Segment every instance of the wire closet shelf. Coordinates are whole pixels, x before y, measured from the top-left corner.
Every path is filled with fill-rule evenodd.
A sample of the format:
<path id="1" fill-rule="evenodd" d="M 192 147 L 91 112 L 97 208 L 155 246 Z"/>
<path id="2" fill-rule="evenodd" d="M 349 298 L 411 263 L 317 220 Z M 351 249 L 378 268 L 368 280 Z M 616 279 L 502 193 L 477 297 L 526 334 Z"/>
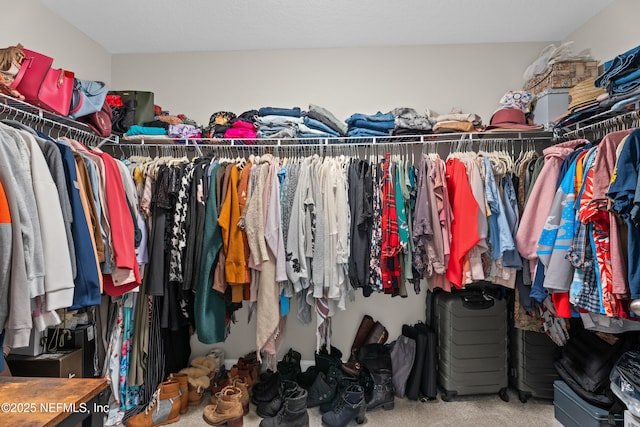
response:
<path id="1" fill-rule="evenodd" d="M 95 145 L 102 145 L 106 143 L 118 144 L 119 136 L 113 134 L 106 138 L 102 138 L 94 132 L 85 124 L 77 121 L 70 118 L 51 113 L 36 106 L 4 94 L 0 93 L 0 117 L 11 119 L 22 122 L 52 136 L 67 136 L 88 144 Z"/>
<path id="2" fill-rule="evenodd" d="M 389 148 L 403 146 L 415 146 L 419 145 L 436 147 L 440 144 L 448 144 L 457 149 L 470 148 L 474 143 L 505 142 L 513 141 L 534 143 L 538 141 L 550 142 L 553 138 L 553 133 L 542 131 L 502 131 L 500 132 L 481 132 L 391 136 L 359 137 L 285 138 L 279 139 L 265 138 L 247 139 L 203 138 L 171 138 L 164 136 L 121 138 L 117 145 L 121 147 L 189 147 L 197 150 L 210 149 L 232 149 L 258 150 L 267 148 L 280 149 L 320 149 L 337 150 L 346 148 L 369 147 Z"/>
<path id="3" fill-rule="evenodd" d="M 571 126 L 563 128 L 557 130 L 556 137 L 566 140 L 571 139 L 592 137 L 597 139 L 601 139 L 608 133 L 640 127 L 640 109 L 636 109 L 625 113 L 610 113 L 597 115 Z"/>

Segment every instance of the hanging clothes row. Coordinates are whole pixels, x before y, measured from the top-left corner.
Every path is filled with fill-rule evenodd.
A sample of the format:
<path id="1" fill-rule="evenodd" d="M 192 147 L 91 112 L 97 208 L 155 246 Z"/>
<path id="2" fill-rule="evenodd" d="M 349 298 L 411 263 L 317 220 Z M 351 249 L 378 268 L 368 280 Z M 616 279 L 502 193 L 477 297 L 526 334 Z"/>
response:
<path id="1" fill-rule="evenodd" d="M 622 332 L 628 330 L 640 330 L 639 323 L 628 321 L 640 315 L 640 291 L 637 285 L 639 268 L 637 244 L 639 235 L 636 202 L 638 169 L 637 145 L 640 140 L 639 130 L 625 129 L 629 125 L 638 126 L 638 112 L 633 112 L 572 132 L 581 135 L 594 137 L 592 141 L 580 139 L 566 141 L 545 150 L 545 163 L 522 216 L 522 225 L 517 235 L 518 248 L 523 256 L 528 259 L 531 273 L 527 278 L 531 284 L 529 296 L 540 303 L 550 294 L 557 315 L 566 318 L 580 316 L 588 328 L 610 332 Z"/>
<path id="2" fill-rule="evenodd" d="M 115 411 L 135 410 L 148 401 L 160 380 L 186 366 L 189 359 L 189 330 L 194 330 L 203 344 L 224 341 L 236 312 L 245 303 L 257 320 L 256 348 L 264 352 L 272 365 L 283 334 L 291 298 L 296 298 L 297 317 L 306 324 L 316 317 L 317 346 L 330 345 L 331 319 L 336 310 L 343 310 L 357 288 L 366 296 L 378 291 L 394 296 L 407 296 L 428 287 L 457 288 L 485 279 L 513 288 L 519 264 L 513 241 L 518 224 L 518 200 L 529 181 L 527 174 L 536 156 L 531 147 L 522 147 L 517 156 L 512 142 L 483 141 L 478 153 L 470 151 L 474 141 L 459 143 L 445 159 L 434 151 L 420 153 L 420 144 L 322 148 L 323 155 L 312 154 L 315 147 L 263 147 L 261 156 L 250 155 L 257 147 L 237 147 L 234 157 L 227 148 L 200 146 L 200 155 L 189 159 L 189 147 L 160 148 L 160 156 L 149 157 L 143 148 L 134 148 L 128 157 L 123 146 L 107 146 L 112 155 L 69 138 L 54 139 L 19 123 L 1 125 L 2 167 L 0 175 L 4 196 L 3 235 L 12 256 L 2 258 L 3 278 L 10 278 L 9 289 L 23 276 L 34 282 L 32 291 L 10 307 L 25 307 L 18 318 L 6 323 L 7 341 L 13 346 L 24 345 L 32 324 L 22 324 L 49 312 L 55 325 L 55 308 L 79 308 L 101 304 L 101 295 L 108 295 L 103 374 L 111 380 Z M 61 292 L 39 279 L 62 265 L 68 265 Z M 47 210 L 27 208 L 16 195 L 28 192 L 30 206 L 47 206 Z M 56 227 L 43 227 L 52 209 L 59 213 Z M 46 243 L 56 241 L 56 252 L 45 251 Z M 57 195 L 57 205 L 43 197 Z M 67 251 L 60 251 L 60 241 L 67 241 Z M 38 188 L 45 181 L 47 190 Z"/>

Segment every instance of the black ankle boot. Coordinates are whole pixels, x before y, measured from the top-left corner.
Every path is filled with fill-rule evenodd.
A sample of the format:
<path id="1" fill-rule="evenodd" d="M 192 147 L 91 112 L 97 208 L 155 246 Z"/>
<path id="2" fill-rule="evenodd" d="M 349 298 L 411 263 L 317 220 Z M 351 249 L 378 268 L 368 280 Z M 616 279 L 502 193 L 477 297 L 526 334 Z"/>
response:
<path id="1" fill-rule="evenodd" d="M 282 409 L 273 417 L 263 419 L 260 423 L 260 427 L 309 427 L 309 418 L 306 405 L 307 397 L 307 391 L 299 387 L 297 387 L 287 392 L 289 393 L 285 397 Z"/>
<path id="2" fill-rule="evenodd" d="M 322 372 L 327 374 L 331 366 L 336 366 L 338 367 L 342 365 L 342 352 L 338 349 L 332 346 L 330 348 L 330 353 L 327 349 L 325 345 L 319 350 L 321 351 L 315 353 L 315 365 L 318 371 Z"/>
<path id="3" fill-rule="evenodd" d="M 280 384 L 279 392 L 272 400 L 260 402 L 256 405 L 256 414 L 263 418 L 267 418 L 276 416 L 282 408 L 287 396 L 300 387 L 294 381 L 283 380 Z"/>
<path id="4" fill-rule="evenodd" d="M 346 427 L 350 422 L 354 420 L 359 424 L 363 424 L 366 420 L 365 414 L 366 410 L 366 403 L 364 397 L 364 391 L 361 385 L 350 385 L 344 392 L 336 403 L 335 407 L 329 412 L 322 414 L 322 423 L 330 427 Z"/>
<path id="5" fill-rule="evenodd" d="M 313 384 L 308 390 L 307 407 L 310 408 L 322 405 L 333 401 L 337 393 L 337 382 L 335 378 L 328 378 L 324 373 L 320 372 Z"/>
<path id="6" fill-rule="evenodd" d="M 257 383 L 252 386 L 251 402 L 257 405 L 261 405 L 259 404 L 272 401 L 280 394 L 281 376 L 279 372 L 266 371 L 260 375 Z"/>
<path id="7" fill-rule="evenodd" d="M 316 379 L 316 378 L 320 372 L 316 366 L 309 366 L 306 371 L 301 373 L 296 376 L 296 381 L 300 386 L 308 391 L 312 386 Z"/>
<path id="8" fill-rule="evenodd" d="M 371 395 L 367 401 L 367 410 L 371 410 L 380 407 L 386 410 L 390 410 L 394 408 L 394 395 L 395 397 L 394 388 L 392 382 L 392 371 L 388 369 L 380 369 L 370 373 L 374 384 Z"/>
<path id="9" fill-rule="evenodd" d="M 301 361 L 301 354 L 291 348 L 284 356 L 282 360 L 278 362 L 277 367 L 278 372 L 280 372 L 283 380 L 286 379 L 286 380 L 295 381 L 297 377 L 301 372 L 300 359 Z"/>
<path id="10" fill-rule="evenodd" d="M 354 385 L 360 385 L 360 379 L 358 378 L 347 375 L 339 368 L 335 367 L 331 367 L 327 376 L 327 382 L 331 382 L 335 381 L 337 385 L 337 389 L 333 400 L 324 402 L 320 404 L 320 412 L 323 413 L 330 411 L 340 399 L 342 395 L 349 386 Z"/>

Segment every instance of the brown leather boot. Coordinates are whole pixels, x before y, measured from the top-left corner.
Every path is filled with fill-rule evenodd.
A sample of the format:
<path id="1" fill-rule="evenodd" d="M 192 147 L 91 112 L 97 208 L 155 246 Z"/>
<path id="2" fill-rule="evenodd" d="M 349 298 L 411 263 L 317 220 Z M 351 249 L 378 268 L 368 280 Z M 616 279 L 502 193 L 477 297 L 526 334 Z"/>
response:
<path id="1" fill-rule="evenodd" d="M 180 398 L 181 402 L 180 415 L 184 414 L 187 412 L 189 404 L 188 395 L 188 377 L 186 373 L 173 373 L 169 375 L 169 379 L 176 380 L 180 385 L 180 390 L 181 394 Z"/>
<path id="2" fill-rule="evenodd" d="M 239 370 L 243 371 L 247 370 L 249 374 L 250 381 L 251 385 L 257 382 L 259 376 L 261 365 L 258 361 L 255 352 L 251 352 L 242 357 L 239 357 L 237 365 Z"/>
<path id="3" fill-rule="evenodd" d="M 154 427 L 173 423 L 179 421 L 181 404 L 180 397 L 180 383 L 175 380 L 169 380 L 160 384 L 154 394 L 150 403 L 144 411 L 130 418 L 127 422 L 127 427 Z"/>
<path id="4" fill-rule="evenodd" d="M 253 385 L 250 372 L 248 369 L 239 369 L 237 365 L 235 365 L 227 372 L 227 378 L 223 378 L 219 380 L 212 390 L 212 396 L 219 392 L 225 387 L 229 385 L 233 385 L 233 380 L 240 378 L 246 386 L 248 393 L 251 393 L 251 389 Z"/>
<path id="5" fill-rule="evenodd" d="M 364 315 L 353 342 L 348 362 L 356 362 L 357 358 L 358 352 L 361 346 L 364 345 L 375 323 L 372 317 L 368 315 Z"/>
<path id="6" fill-rule="evenodd" d="M 243 424 L 243 408 L 240 400 L 242 392 L 239 388 L 232 386 L 228 386 L 216 395 L 216 403 L 205 406 L 203 413 L 203 419 L 209 424 L 215 426 L 219 426 L 226 423 L 228 427 L 241 427 Z"/>
<path id="7" fill-rule="evenodd" d="M 358 376 L 360 371 L 360 366 L 357 357 L 360 347 L 365 344 L 373 328 L 376 323 L 370 315 L 364 315 L 353 342 L 348 361 L 342 364 L 342 370 L 349 375 L 354 376 Z"/>
<path id="8" fill-rule="evenodd" d="M 365 341 L 362 345 L 369 344 L 385 344 L 388 338 L 388 332 L 384 326 L 380 322 L 376 321 L 367 337 Z"/>

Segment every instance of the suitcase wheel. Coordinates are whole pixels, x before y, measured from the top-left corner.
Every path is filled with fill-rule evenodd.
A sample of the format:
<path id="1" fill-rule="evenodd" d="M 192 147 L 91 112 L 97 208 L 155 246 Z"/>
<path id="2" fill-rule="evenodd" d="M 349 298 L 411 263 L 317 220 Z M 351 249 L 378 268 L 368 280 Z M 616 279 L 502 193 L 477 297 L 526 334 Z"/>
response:
<path id="1" fill-rule="evenodd" d="M 532 394 L 527 392 L 520 391 L 519 390 L 518 395 L 520 402 L 525 403 L 529 400 L 528 399 L 532 396 Z"/>
<path id="2" fill-rule="evenodd" d="M 508 389 L 506 388 L 502 388 L 499 392 L 499 397 L 505 402 L 509 402 L 510 397 L 509 399 Z"/>
<path id="3" fill-rule="evenodd" d="M 450 402 L 457 393 L 454 391 L 443 391 L 441 394 L 441 399 L 445 402 Z"/>

